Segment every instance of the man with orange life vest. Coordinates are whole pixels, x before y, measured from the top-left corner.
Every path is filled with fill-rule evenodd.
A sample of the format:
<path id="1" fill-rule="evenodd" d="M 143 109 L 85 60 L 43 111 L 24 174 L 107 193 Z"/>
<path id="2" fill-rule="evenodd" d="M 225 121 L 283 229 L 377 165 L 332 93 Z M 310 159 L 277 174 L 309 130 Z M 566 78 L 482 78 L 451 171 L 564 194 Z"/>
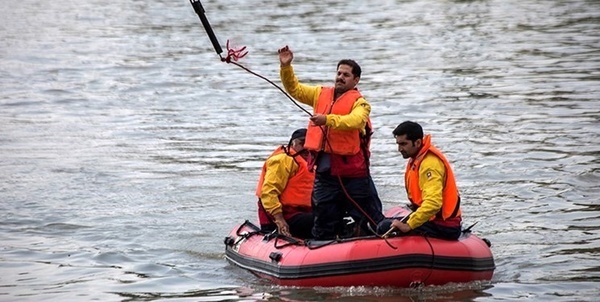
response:
<path id="1" fill-rule="evenodd" d="M 383 220 L 378 227 L 378 233 L 384 233 L 392 228 L 396 229 L 403 233 L 415 233 L 427 236 L 455 240 L 461 235 L 461 223 L 460 198 L 453 172 L 450 164 L 442 152 L 431 144 L 431 138 L 429 134 L 424 136 L 422 127 L 417 123 L 410 121 L 406 121 L 397 126 L 393 132 L 399 151 L 403 157 L 409 159 L 405 173 L 405 185 L 413 211 L 405 223 L 398 217 Z"/>
<path id="2" fill-rule="evenodd" d="M 375 225 L 383 219 L 382 206 L 369 172 L 369 167 L 371 126 L 369 116 L 372 107 L 362 96 L 356 87 L 360 79 L 362 69 L 354 60 L 342 60 L 338 63 L 334 87 L 311 86 L 299 83 L 292 66 L 293 52 L 286 46 L 278 50 L 280 62 L 280 77 L 286 91 L 299 102 L 312 106 L 315 113 L 310 117 L 305 146 L 310 152 L 309 166 L 316 172 L 312 198 L 312 203 L 315 219 L 312 234 L 317 239 L 332 239 L 345 233 L 344 217 L 349 214 L 366 233 L 367 221 Z"/>
<path id="3" fill-rule="evenodd" d="M 306 161 L 307 153 L 303 146 L 307 129 L 303 128 L 294 131 L 287 146 L 279 146 L 264 163 L 257 188 L 256 193 L 259 199 L 258 204 L 258 216 L 262 231 L 270 232 L 276 229 L 279 234 L 301 238 L 310 238 L 314 219 L 311 209 L 311 196 L 314 180 L 314 173 L 308 169 Z"/>

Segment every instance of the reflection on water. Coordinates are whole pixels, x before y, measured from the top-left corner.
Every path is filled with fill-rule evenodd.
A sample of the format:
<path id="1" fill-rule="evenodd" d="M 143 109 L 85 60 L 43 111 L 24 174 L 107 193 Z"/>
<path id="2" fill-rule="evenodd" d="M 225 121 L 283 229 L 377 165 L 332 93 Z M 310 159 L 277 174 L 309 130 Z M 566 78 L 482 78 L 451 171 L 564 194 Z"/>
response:
<path id="1" fill-rule="evenodd" d="M 320 85 L 332 83 L 336 62 L 343 57 L 357 59 L 364 71 L 359 87 L 373 106 L 372 174 L 386 208 L 405 201 L 402 174 L 405 161 L 398 154 L 391 133 L 397 124 L 408 119 L 419 121 L 453 163 L 464 202 L 465 224 L 479 222 L 473 231 L 492 241 L 497 268 L 491 284 L 464 284 L 416 289 L 364 288 L 279 288 L 225 262 L 222 240 L 233 225 L 256 216 L 253 192 L 263 160 L 278 144 L 285 143 L 292 130 L 305 125 L 308 116 L 266 82 L 218 58 L 189 2 L 87 1 L 60 0 L 42 4 L 28 0 L 6 3 L 0 15 L 0 79 L 0 270 L 0 300 L 87 300 L 304 301 L 308 300 L 377 301 L 518 300 L 593 301 L 598 294 L 600 147 L 599 58 L 600 3 L 596 1 L 380 1 L 375 5 L 367 1 L 304 1 L 293 4 L 270 0 L 232 4 L 221 0 L 202 3 L 223 47 L 228 39 L 237 46 L 248 46 L 249 54 L 239 63 L 278 83 L 277 48 L 287 44 L 295 51 L 295 70 L 302 81 Z"/>

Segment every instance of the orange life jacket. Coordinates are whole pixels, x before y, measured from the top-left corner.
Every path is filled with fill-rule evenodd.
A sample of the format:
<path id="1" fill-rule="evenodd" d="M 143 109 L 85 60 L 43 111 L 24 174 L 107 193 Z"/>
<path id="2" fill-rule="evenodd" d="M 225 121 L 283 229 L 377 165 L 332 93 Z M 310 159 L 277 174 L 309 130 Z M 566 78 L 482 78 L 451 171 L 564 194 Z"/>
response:
<path id="1" fill-rule="evenodd" d="M 360 132 L 358 129 L 350 130 L 339 130 L 321 126 L 317 126 L 312 123 L 309 123 L 304 147 L 309 150 L 314 151 L 325 151 L 326 153 L 342 155 L 354 155 L 360 152 Z M 334 87 L 322 87 L 320 95 L 314 110 L 314 114 L 332 114 L 345 115 L 350 113 L 355 102 L 362 96 L 358 90 L 353 89 L 346 92 L 336 100 L 334 100 Z"/>
<path id="2" fill-rule="evenodd" d="M 431 220 L 439 219 L 444 220 L 455 217 L 461 217 L 460 204 L 460 197 L 453 172 L 449 162 L 440 150 L 431 145 L 431 135 L 426 135 L 423 139 L 423 146 L 416 157 L 410 159 L 407 165 L 405 173 L 405 185 L 409 199 L 415 206 L 420 207 L 423 201 L 421 189 L 419 185 L 419 168 L 426 154 L 430 152 L 442 160 L 446 170 L 446 177 L 442 194 L 442 198 L 443 202 L 441 211 L 435 216 Z"/>
<path id="3" fill-rule="evenodd" d="M 331 155 L 331 175 L 347 177 L 363 177 L 368 175 L 369 161 L 370 153 L 369 149 L 371 130 L 372 128 L 370 118 L 366 126 L 366 134 L 363 136 L 360 129 L 347 130 L 339 130 L 328 127 L 321 126 L 317 126 L 310 122 L 307 128 L 307 133 L 304 147 L 309 150 L 317 152 L 323 151 Z M 334 100 L 335 91 L 333 87 L 322 87 L 317 103 L 314 108 L 314 114 L 329 114 L 346 115 L 350 113 L 356 101 L 362 97 L 361 93 L 356 89 L 349 90 L 339 97 L 338 99 Z"/>
<path id="4" fill-rule="evenodd" d="M 311 197 L 314 180 L 314 174 L 308 169 L 306 161 L 300 156 L 294 156 L 295 161 L 298 165 L 297 173 L 289 178 L 286 186 L 280 195 L 279 198 L 285 217 L 286 210 L 291 207 L 311 207 Z M 266 164 L 264 164 L 261 173 L 256 191 L 256 195 L 260 198 L 263 183 L 266 172 Z M 269 157 L 269 158 L 278 154 L 285 152 L 284 147 L 280 145 Z M 291 155 L 295 154 L 294 150 L 290 150 Z"/>

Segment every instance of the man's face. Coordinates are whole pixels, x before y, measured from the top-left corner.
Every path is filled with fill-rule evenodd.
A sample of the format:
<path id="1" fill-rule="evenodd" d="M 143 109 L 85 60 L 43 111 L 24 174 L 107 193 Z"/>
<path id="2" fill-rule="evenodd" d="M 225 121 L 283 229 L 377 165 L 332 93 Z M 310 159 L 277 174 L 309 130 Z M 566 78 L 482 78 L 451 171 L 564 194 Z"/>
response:
<path id="1" fill-rule="evenodd" d="M 408 140 L 405 135 L 395 136 L 397 147 L 398 145 L 398 151 L 401 153 L 402 157 L 406 159 L 417 155 L 420 149 L 422 144 L 422 140 L 418 139 L 415 141 Z"/>
<path id="2" fill-rule="evenodd" d="M 355 77 L 352 72 L 352 66 L 342 64 L 338 68 L 337 73 L 335 79 L 335 89 L 336 93 L 341 94 L 351 89 L 355 88 L 358 83 L 360 79 L 359 77 Z"/>

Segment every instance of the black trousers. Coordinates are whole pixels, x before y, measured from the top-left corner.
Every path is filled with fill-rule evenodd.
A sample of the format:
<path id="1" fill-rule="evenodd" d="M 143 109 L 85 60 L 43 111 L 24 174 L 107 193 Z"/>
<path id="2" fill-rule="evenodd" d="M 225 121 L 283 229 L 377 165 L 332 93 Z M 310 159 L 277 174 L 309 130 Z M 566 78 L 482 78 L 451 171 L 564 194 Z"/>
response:
<path id="1" fill-rule="evenodd" d="M 317 172 L 312 195 L 312 204 L 313 212 L 315 217 L 312 232 L 314 238 L 322 240 L 333 239 L 344 232 L 344 217 L 350 215 L 365 230 L 367 230 L 366 223 L 369 222 L 377 224 L 384 218 L 382 211 L 382 205 L 371 177 L 348 178 L 333 176 L 328 172 Z"/>

